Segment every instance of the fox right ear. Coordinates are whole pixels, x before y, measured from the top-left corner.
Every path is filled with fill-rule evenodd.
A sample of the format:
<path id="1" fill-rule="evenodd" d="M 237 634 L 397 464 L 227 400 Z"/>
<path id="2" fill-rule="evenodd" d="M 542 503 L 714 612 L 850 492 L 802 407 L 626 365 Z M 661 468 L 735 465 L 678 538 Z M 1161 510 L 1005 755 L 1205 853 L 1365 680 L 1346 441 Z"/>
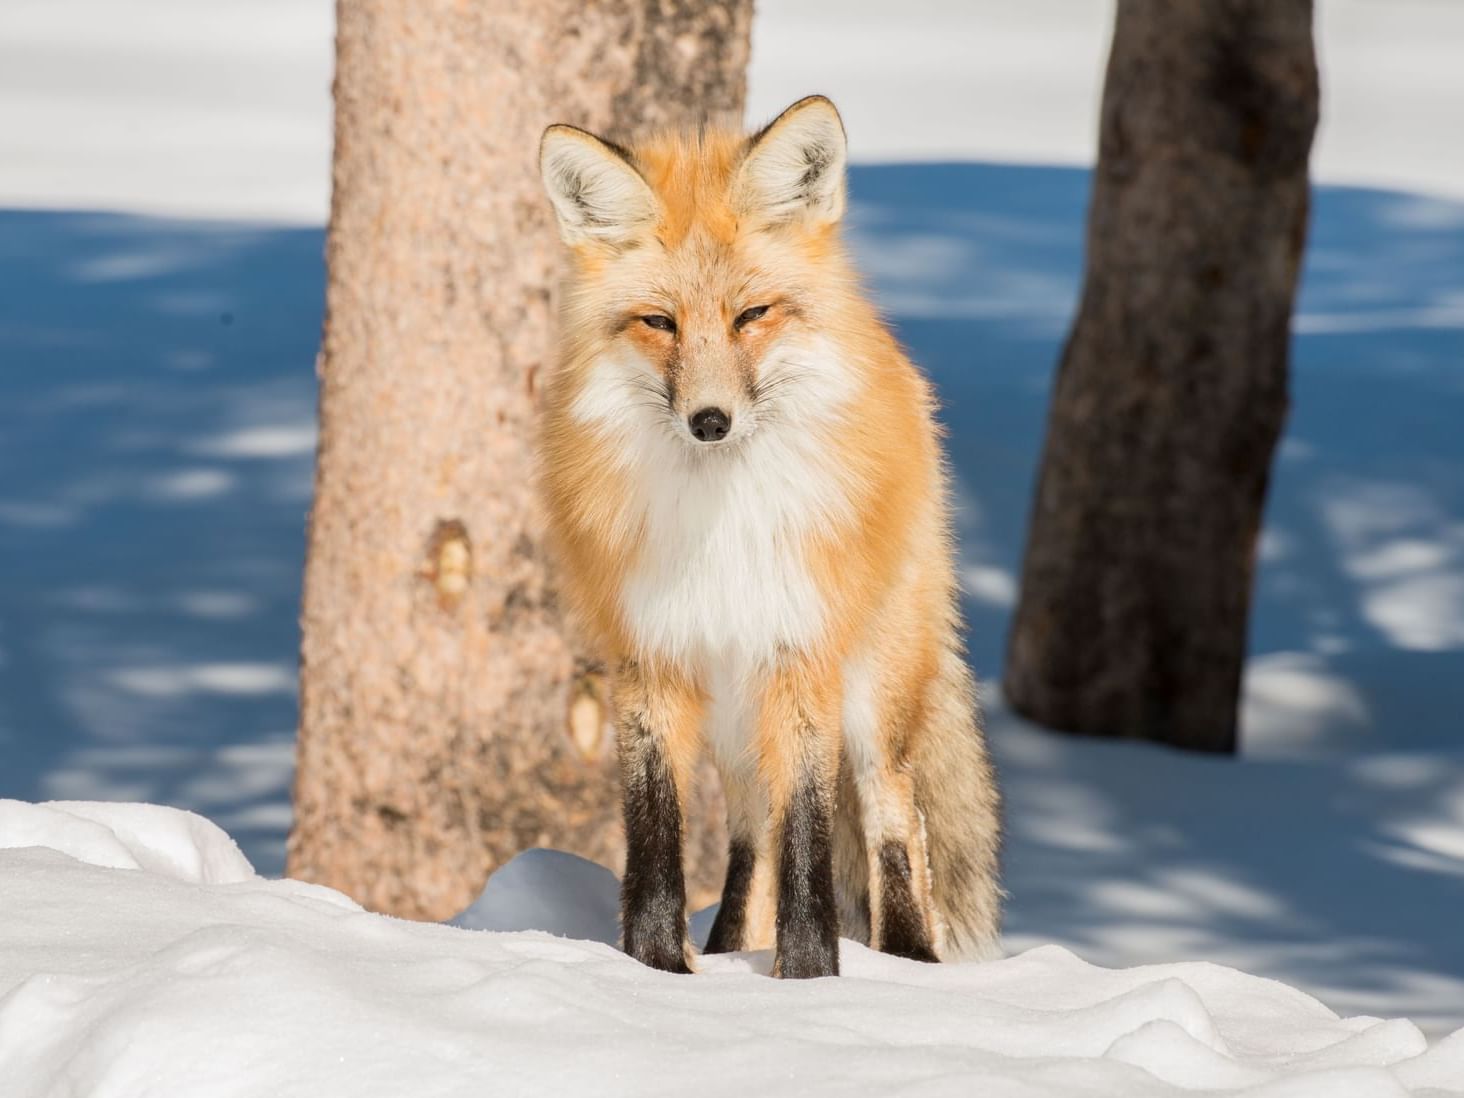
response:
<path id="1" fill-rule="evenodd" d="M 840 117 L 831 100 L 815 95 L 799 100 L 749 140 L 746 154 L 735 185 L 736 202 L 744 209 L 774 223 L 805 219 L 819 225 L 837 222 L 845 210 L 846 137 Z"/>
<path id="2" fill-rule="evenodd" d="M 540 150 L 540 165 L 542 180 L 555 211 L 561 238 L 573 246 L 595 240 L 613 243 L 628 239 L 655 219 L 657 203 L 649 187 L 630 162 L 626 151 L 573 126 L 553 125 L 544 132 Z"/>

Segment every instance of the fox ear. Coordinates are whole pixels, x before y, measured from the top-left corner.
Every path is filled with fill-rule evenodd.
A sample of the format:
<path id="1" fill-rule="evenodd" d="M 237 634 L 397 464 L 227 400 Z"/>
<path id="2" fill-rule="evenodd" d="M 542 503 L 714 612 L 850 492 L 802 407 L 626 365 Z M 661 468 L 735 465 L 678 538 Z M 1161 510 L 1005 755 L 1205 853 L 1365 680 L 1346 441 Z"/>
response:
<path id="1" fill-rule="evenodd" d="M 627 151 L 573 126 L 553 125 L 544 132 L 540 149 L 540 168 L 543 182 L 556 214 L 562 239 L 572 245 L 598 240 L 612 243 L 627 240 L 656 218 L 657 203 L 649 187 L 630 162 Z"/>
<path id="2" fill-rule="evenodd" d="M 776 223 L 805 218 L 816 224 L 833 223 L 843 215 L 845 204 L 846 139 L 842 121 L 831 100 L 817 94 L 795 102 L 764 129 L 749 139 L 747 151 L 740 169 L 735 194 L 740 207 Z"/>

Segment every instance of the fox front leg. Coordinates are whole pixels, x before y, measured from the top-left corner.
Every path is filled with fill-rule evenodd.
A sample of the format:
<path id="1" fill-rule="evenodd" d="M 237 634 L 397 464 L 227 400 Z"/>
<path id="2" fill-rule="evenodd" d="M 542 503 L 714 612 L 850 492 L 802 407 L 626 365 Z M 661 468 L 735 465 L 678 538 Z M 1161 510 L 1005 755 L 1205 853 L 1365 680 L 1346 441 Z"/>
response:
<path id="1" fill-rule="evenodd" d="M 628 954 L 646 965 L 669 972 L 692 972 L 686 925 L 686 893 L 683 862 L 684 802 L 700 713 L 696 694 L 679 680 L 649 673 L 634 662 L 625 662 L 617 672 L 617 751 L 621 771 L 627 852 L 621 895 L 623 947 Z"/>
<path id="2" fill-rule="evenodd" d="M 808 978 L 839 974 L 837 912 L 834 892 L 831 839 L 833 799 L 831 786 L 810 777 L 799 785 L 783 809 L 779 838 L 779 860 L 776 955 L 773 974 L 785 978 Z"/>
<path id="3" fill-rule="evenodd" d="M 838 921 L 833 876 L 832 829 L 840 750 L 837 685 L 816 674 L 794 673 L 776 675 L 766 698 L 759 731 L 764 773 L 768 774 L 774 815 L 772 833 L 777 862 L 776 887 L 777 900 L 774 974 L 785 979 L 838 975 Z"/>

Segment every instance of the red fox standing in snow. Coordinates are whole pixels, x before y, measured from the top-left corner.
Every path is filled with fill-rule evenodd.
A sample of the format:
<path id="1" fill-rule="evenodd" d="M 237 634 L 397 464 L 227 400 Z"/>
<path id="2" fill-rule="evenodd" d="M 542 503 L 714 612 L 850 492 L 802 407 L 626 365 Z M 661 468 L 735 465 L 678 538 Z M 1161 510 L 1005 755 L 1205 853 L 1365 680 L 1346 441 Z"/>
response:
<path id="1" fill-rule="evenodd" d="M 725 787 L 731 843 L 726 885 L 706 952 L 775 947 L 774 973 L 789 978 L 837 974 L 839 931 L 887 952 L 923 960 L 994 956 L 998 930 L 998 793 L 977 717 L 973 679 L 963 659 L 944 471 L 930 388 L 862 295 L 837 229 L 845 204 L 845 134 L 830 101 L 811 96 L 750 137 L 714 129 L 664 135 L 626 150 L 568 125 L 548 128 L 541 144 L 541 172 L 572 260 L 563 295 L 561 359 L 548 389 L 541 458 L 551 529 L 563 563 L 563 583 L 613 668 L 628 853 L 622 893 L 623 947 L 643 963 L 673 972 L 691 971 L 682 858 L 683 805 L 699 749 L 709 744 Z"/>

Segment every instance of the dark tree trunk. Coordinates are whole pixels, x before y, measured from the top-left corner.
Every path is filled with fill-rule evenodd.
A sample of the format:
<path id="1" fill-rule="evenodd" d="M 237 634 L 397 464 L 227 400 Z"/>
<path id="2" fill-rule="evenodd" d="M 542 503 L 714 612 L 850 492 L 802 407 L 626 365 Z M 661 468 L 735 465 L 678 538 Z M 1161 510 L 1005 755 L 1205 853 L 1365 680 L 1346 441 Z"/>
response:
<path id="1" fill-rule="evenodd" d="M 605 691 L 590 654 L 578 652 L 558 609 L 530 467 L 540 372 L 551 355 L 551 291 L 559 248 L 536 166 L 543 127 L 564 120 L 595 129 L 694 124 L 716 113 L 741 114 L 752 0 L 473 0 L 338 0 L 334 188 L 327 248 L 327 319 L 320 363 L 320 438 L 303 599 L 300 734 L 288 873 L 342 889 L 373 909 L 438 920 L 466 906 L 491 870 L 527 845 L 561 846 L 619 869 L 624 850 Z M 714 897 L 725 846 L 719 796 L 712 784 L 690 810 L 692 900 Z"/>
<path id="2" fill-rule="evenodd" d="M 1308 158 L 1319 107 L 1309 0 L 1120 0 L 1104 95 L 1099 156 L 1088 226 L 1086 280 L 1081 305 L 1057 374 L 1005 678 L 1005 694 L 1016 711 L 1047 726 L 1077 732 L 1148 739 L 1199 750 L 1233 752 L 1254 560 L 1271 459 L 1287 410 L 1289 323 L 1307 226 Z"/>

